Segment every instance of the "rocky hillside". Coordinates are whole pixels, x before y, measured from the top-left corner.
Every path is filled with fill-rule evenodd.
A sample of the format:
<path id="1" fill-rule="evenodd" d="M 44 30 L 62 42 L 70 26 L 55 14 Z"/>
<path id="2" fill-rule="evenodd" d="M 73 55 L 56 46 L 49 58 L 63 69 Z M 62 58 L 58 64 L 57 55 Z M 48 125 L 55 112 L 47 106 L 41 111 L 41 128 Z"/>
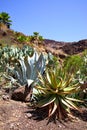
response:
<path id="1" fill-rule="evenodd" d="M 32 46 L 37 48 L 38 50 L 42 52 L 42 51 L 49 52 L 53 53 L 54 55 L 59 56 L 62 58 L 63 58 L 67 55 L 71 55 L 80 53 L 86 49 L 87 49 L 87 39 L 81 40 L 77 42 L 64 42 L 52 40 L 46 39 L 45 38 L 42 44 L 39 44 L 35 45 L 35 43 L 32 43 L 32 44 L 29 42 L 30 43 L 26 42 L 22 42 L 22 43 L 18 41 L 16 37 L 15 36 L 15 32 L 11 30 L 7 30 L 5 34 L 3 31 L 0 31 L 0 45 L 9 44 L 13 45 L 14 44 L 19 46 L 21 45 L 28 44 Z M 22 35 L 25 35 L 21 33 L 19 33 Z"/>
<path id="2" fill-rule="evenodd" d="M 70 55 L 75 54 L 76 54 L 80 53 L 86 49 L 87 49 L 87 39 L 83 39 L 85 40 L 80 40 L 80 41 L 67 44 L 63 45 L 65 46 L 59 47 L 62 48 L 64 52 Z"/>
<path id="3" fill-rule="evenodd" d="M 87 39 L 81 40 L 77 42 L 61 42 L 47 39 L 43 40 L 45 41 L 45 44 L 46 50 L 52 52 L 52 53 L 60 56 L 61 57 L 68 55 L 78 54 L 82 52 L 86 49 L 87 49 Z"/>

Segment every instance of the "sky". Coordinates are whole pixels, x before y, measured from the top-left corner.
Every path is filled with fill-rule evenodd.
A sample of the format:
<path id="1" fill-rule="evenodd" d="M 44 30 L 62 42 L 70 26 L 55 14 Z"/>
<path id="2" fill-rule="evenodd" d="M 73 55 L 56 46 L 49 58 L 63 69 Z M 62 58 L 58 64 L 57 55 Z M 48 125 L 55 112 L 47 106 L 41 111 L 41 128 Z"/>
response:
<path id="1" fill-rule="evenodd" d="M 5 12 L 9 14 L 11 18 L 10 19 L 12 20 L 12 24 L 11 28 L 12 30 L 24 33 L 26 35 L 33 35 L 33 32 L 37 32 L 46 39 L 50 39 L 58 41 L 70 42 L 77 41 L 84 39 L 87 39 L 87 0 L 0 0 L 0 13 L 3 12 Z"/>

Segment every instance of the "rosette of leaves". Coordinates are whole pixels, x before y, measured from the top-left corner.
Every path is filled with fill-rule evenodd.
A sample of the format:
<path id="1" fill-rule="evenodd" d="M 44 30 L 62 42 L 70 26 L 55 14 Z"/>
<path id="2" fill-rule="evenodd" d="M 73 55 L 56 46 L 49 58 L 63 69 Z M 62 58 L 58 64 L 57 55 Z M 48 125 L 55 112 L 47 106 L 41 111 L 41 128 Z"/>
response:
<path id="1" fill-rule="evenodd" d="M 22 84 L 22 86 L 27 84 L 27 82 L 29 87 L 32 83 L 37 81 L 38 79 L 38 72 L 42 74 L 43 74 L 45 67 L 45 60 L 42 53 L 41 55 L 40 53 L 40 57 L 37 52 L 34 52 L 33 56 L 31 58 L 30 56 L 22 57 L 20 59 L 19 58 L 17 63 L 16 61 L 16 66 L 15 64 L 14 68 L 10 68 L 9 66 L 8 70 L 10 70 L 10 71 L 16 79 L 21 86 Z"/>
<path id="2" fill-rule="evenodd" d="M 35 94 L 36 102 L 36 107 L 41 108 L 45 107 L 46 109 L 47 107 L 48 112 L 48 116 L 49 118 L 53 116 L 56 118 L 61 119 L 59 120 L 64 119 L 67 117 L 70 117 L 72 115 L 70 110 L 73 109 L 80 111 L 80 110 L 77 105 L 76 107 L 75 101 L 76 102 L 80 102 L 80 100 L 73 98 L 69 97 L 69 95 L 73 94 L 71 93 L 75 93 L 79 91 L 79 83 L 73 80 L 73 75 L 70 74 L 65 72 L 64 71 L 62 68 L 58 68 L 58 69 L 51 70 L 47 70 L 45 75 L 43 78 L 41 74 L 40 73 L 39 78 L 40 82 L 39 83 L 36 87 L 36 89 L 39 91 L 37 92 L 39 93 Z"/>

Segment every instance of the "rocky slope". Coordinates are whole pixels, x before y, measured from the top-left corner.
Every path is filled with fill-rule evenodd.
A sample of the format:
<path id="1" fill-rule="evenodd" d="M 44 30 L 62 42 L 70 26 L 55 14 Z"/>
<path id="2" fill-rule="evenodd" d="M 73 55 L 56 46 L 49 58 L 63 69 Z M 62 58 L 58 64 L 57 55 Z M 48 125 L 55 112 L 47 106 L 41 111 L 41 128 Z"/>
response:
<path id="1" fill-rule="evenodd" d="M 36 47 L 40 52 L 40 49 L 42 53 L 42 51 L 49 52 L 50 52 L 57 56 L 61 56 L 59 57 L 63 58 L 67 55 L 71 55 L 80 53 L 86 49 L 87 49 L 87 39 L 81 40 L 77 42 L 64 42 L 47 39 L 44 39 L 43 44 L 37 45 L 35 45 L 35 43 L 32 45 L 33 44 L 26 42 L 28 43 L 24 42 L 22 43 L 18 42 L 15 36 L 15 32 L 11 30 L 9 30 L 5 33 L 4 34 L 1 30 L 0 33 L 0 45 L 2 45 L 6 43 L 6 44 L 10 44 L 13 45 L 13 44 L 21 46 L 19 45 L 24 44 L 22 45 L 27 44 L 28 44 L 33 46 L 34 47 Z M 19 33 L 23 35 L 25 34 Z"/>
<path id="2" fill-rule="evenodd" d="M 87 49 L 87 39 L 81 40 L 77 42 L 60 42 L 52 40 L 45 39 L 45 45 L 48 49 L 49 46 L 50 48 L 54 49 L 55 54 L 57 50 L 61 50 L 65 53 L 71 55 L 80 53 L 86 49 Z"/>

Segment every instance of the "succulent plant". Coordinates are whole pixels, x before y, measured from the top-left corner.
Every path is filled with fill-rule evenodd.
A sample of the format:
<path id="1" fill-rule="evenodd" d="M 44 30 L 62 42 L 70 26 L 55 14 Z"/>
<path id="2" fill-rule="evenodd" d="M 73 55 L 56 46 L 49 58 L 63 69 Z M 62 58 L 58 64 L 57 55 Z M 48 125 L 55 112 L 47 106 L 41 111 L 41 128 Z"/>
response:
<path id="1" fill-rule="evenodd" d="M 12 72 L 15 77 L 18 81 L 18 83 L 21 83 L 19 84 L 24 85 L 28 83 L 30 87 L 31 83 L 32 83 L 37 81 L 38 79 L 38 73 L 42 73 L 41 74 L 44 72 L 45 66 L 45 60 L 42 53 L 41 55 L 40 53 L 40 57 L 36 51 L 35 51 L 32 57 L 28 56 L 24 57 L 21 57 L 16 64 L 14 68 L 12 68 L 8 67 L 8 71 L 9 69 L 11 73 Z"/>
<path id="2" fill-rule="evenodd" d="M 28 46 L 23 46 L 23 48 L 20 48 L 12 46 L 11 47 L 9 46 L 4 46 L 6 47 L 1 47 L 0 50 L 0 68 L 3 68 L 4 72 L 6 69 L 6 67 L 9 63 L 9 66 L 13 64 L 19 59 L 22 57 L 28 56 L 32 56 L 34 52 L 34 49 Z"/>
<path id="3" fill-rule="evenodd" d="M 58 69 L 51 70 L 47 70 L 46 73 L 47 74 L 43 77 L 40 75 L 39 74 L 39 79 L 40 81 L 36 87 L 36 89 L 39 91 L 37 92 L 39 93 L 35 94 L 36 102 L 36 107 L 42 108 L 43 107 L 47 107 L 48 109 L 48 116 L 49 118 L 54 115 L 55 115 L 55 119 L 57 117 L 59 119 L 63 119 L 71 115 L 71 114 L 70 110 L 73 109 L 79 110 L 80 112 L 80 110 L 77 105 L 73 102 L 80 102 L 80 100 L 74 98 L 70 98 L 69 95 L 72 95 L 70 94 L 78 92 L 79 88 L 79 82 L 74 81 L 73 75 L 70 74 L 65 72 L 62 68 L 58 68 Z"/>

